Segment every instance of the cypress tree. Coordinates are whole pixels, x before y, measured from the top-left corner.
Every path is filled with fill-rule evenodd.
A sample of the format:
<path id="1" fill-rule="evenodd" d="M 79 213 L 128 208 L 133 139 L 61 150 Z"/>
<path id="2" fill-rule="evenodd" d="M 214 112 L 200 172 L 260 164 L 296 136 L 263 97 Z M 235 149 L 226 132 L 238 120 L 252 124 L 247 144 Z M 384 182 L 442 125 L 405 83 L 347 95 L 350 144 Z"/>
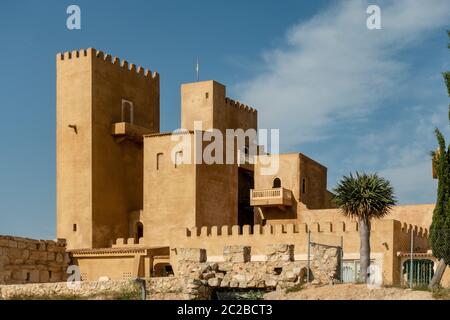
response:
<path id="1" fill-rule="evenodd" d="M 436 127 L 435 133 L 439 147 L 436 151 L 432 152 L 432 157 L 438 181 L 437 198 L 436 205 L 433 214 L 432 223 L 430 227 L 430 238 L 433 255 L 440 260 L 435 274 L 430 284 L 430 288 L 437 286 L 440 282 L 446 267 L 450 262 L 450 144 L 447 148 L 443 134 Z M 450 70 L 443 73 L 444 80 L 450 97 Z M 448 117 L 450 121 L 450 104 Z M 448 34 L 450 39 L 450 30 Z M 450 44 L 447 46 L 450 48 Z"/>

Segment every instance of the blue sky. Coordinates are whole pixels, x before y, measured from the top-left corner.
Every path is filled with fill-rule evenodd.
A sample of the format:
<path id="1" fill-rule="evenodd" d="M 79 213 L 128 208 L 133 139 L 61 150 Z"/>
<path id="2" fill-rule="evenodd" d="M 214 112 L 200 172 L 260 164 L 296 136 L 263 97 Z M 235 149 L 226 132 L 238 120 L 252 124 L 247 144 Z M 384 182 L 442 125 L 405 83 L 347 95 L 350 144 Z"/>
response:
<path id="1" fill-rule="evenodd" d="M 179 84 L 195 80 L 194 68 L 196 57 L 200 58 L 202 79 L 213 79 L 227 85 L 228 95 L 258 109 L 261 128 L 281 128 L 281 151 L 301 151 L 327 166 L 330 190 L 342 175 L 357 170 L 376 172 L 393 181 L 400 203 L 432 203 L 435 199 L 436 182 L 432 180 L 429 153 L 436 146 L 432 130 L 436 125 L 449 134 L 446 116 L 449 102 L 440 72 L 450 69 L 450 61 L 445 30 L 450 29 L 450 1 L 370 1 L 381 7 L 382 29 L 369 31 L 366 27 L 368 1 L 98 1 L 31 1 L 2 1 L 0 8 L 0 92 L 3 120 L 0 128 L 0 234 L 47 238 L 55 238 L 55 56 L 57 52 L 93 47 L 158 72 L 161 76 L 161 130 L 173 130 L 179 126 Z M 82 17 L 82 30 L 70 31 L 66 28 L 66 7 L 71 4 L 80 5 Z"/>

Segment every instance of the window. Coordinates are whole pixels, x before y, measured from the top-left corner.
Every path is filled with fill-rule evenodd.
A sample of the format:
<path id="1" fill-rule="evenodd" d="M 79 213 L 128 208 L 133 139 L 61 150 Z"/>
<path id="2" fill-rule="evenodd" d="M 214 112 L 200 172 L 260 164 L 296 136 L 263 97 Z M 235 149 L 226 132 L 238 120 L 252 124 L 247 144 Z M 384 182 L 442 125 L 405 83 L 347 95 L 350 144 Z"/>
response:
<path id="1" fill-rule="evenodd" d="M 77 230 L 77 224 L 73 224 L 73 231 L 76 232 Z"/>
<path id="2" fill-rule="evenodd" d="M 28 283 L 31 279 L 31 275 L 30 272 L 27 272 L 26 275 L 26 280 Z"/>
<path id="3" fill-rule="evenodd" d="M 121 121 L 124 122 L 133 123 L 134 121 L 134 107 L 133 102 L 123 99 L 122 98 L 121 115 Z"/>
<path id="4" fill-rule="evenodd" d="M 305 194 L 306 192 L 306 180 L 304 177 L 302 180 L 302 193 Z"/>
<path id="5" fill-rule="evenodd" d="M 52 271 L 48 271 L 48 276 L 50 281 L 52 277 Z"/>
<path id="6" fill-rule="evenodd" d="M 157 154 L 156 165 L 156 170 L 160 170 L 162 166 L 163 157 L 163 153 L 159 153 Z"/>
<path id="7" fill-rule="evenodd" d="M 137 222 L 136 225 L 136 237 L 138 241 L 140 240 L 138 239 L 143 238 L 143 234 L 144 228 L 142 223 L 141 222 Z"/>
<path id="8" fill-rule="evenodd" d="M 281 186 L 281 180 L 279 178 L 275 178 L 273 181 L 273 188 L 280 188 Z"/>
<path id="9" fill-rule="evenodd" d="M 175 168 L 176 168 L 180 165 L 182 164 L 183 152 L 181 151 L 179 151 L 175 153 L 175 157 L 174 162 Z"/>
<path id="10" fill-rule="evenodd" d="M 209 94 L 207 91 L 205 94 L 205 98 L 208 99 L 209 98 Z"/>

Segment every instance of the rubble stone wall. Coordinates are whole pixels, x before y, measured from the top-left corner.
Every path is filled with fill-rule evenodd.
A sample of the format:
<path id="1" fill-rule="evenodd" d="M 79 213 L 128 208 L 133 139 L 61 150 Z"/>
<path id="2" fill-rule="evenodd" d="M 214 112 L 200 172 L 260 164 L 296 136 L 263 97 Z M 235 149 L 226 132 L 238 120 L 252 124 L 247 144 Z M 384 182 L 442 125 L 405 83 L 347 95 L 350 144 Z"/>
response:
<path id="1" fill-rule="evenodd" d="M 70 261 L 69 255 L 66 252 L 66 242 L 62 240 L 53 241 L 49 240 L 34 240 L 25 238 L 6 236 L 0 236 L 0 284 L 13 284 L 34 283 L 55 282 L 64 281 L 67 276 L 66 272 Z"/>
<path id="2" fill-rule="evenodd" d="M 207 252 L 200 248 L 177 248 L 177 276 L 199 280 L 204 285 L 214 288 L 226 288 L 263 289 L 267 290 L 284 289 L 306 281 L 308 270 L 307 261 L 294 261 L 294 246 L 289 244 L 267 245 L 266 252 L 266 261 L 251 261 L 251 247 L 245 246 L 225 246 L 223 252 L 224 262 L 207 262 Z M 330 284 L 339 279 L 340 269 L 340 248 L 316 245 L 312 249 L 310 268 L 310 279 L 316 283 Z"/>

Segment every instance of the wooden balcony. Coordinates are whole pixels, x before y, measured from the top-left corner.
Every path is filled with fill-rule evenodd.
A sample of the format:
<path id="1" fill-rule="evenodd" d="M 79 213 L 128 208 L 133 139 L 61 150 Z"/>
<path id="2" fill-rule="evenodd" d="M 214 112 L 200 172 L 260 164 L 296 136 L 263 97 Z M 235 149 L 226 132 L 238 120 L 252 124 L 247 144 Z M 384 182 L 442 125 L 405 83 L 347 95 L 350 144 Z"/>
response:
<path id="1" fill-rule="evenodd" d="M 251 206 L 281 207 L 290 206 L 293 204 L 292 191 L 287 189 L 280 187 L 282 188 L 278 188 L 255 190 L 251 189 L 250 196 L 250 202 Z"/>

